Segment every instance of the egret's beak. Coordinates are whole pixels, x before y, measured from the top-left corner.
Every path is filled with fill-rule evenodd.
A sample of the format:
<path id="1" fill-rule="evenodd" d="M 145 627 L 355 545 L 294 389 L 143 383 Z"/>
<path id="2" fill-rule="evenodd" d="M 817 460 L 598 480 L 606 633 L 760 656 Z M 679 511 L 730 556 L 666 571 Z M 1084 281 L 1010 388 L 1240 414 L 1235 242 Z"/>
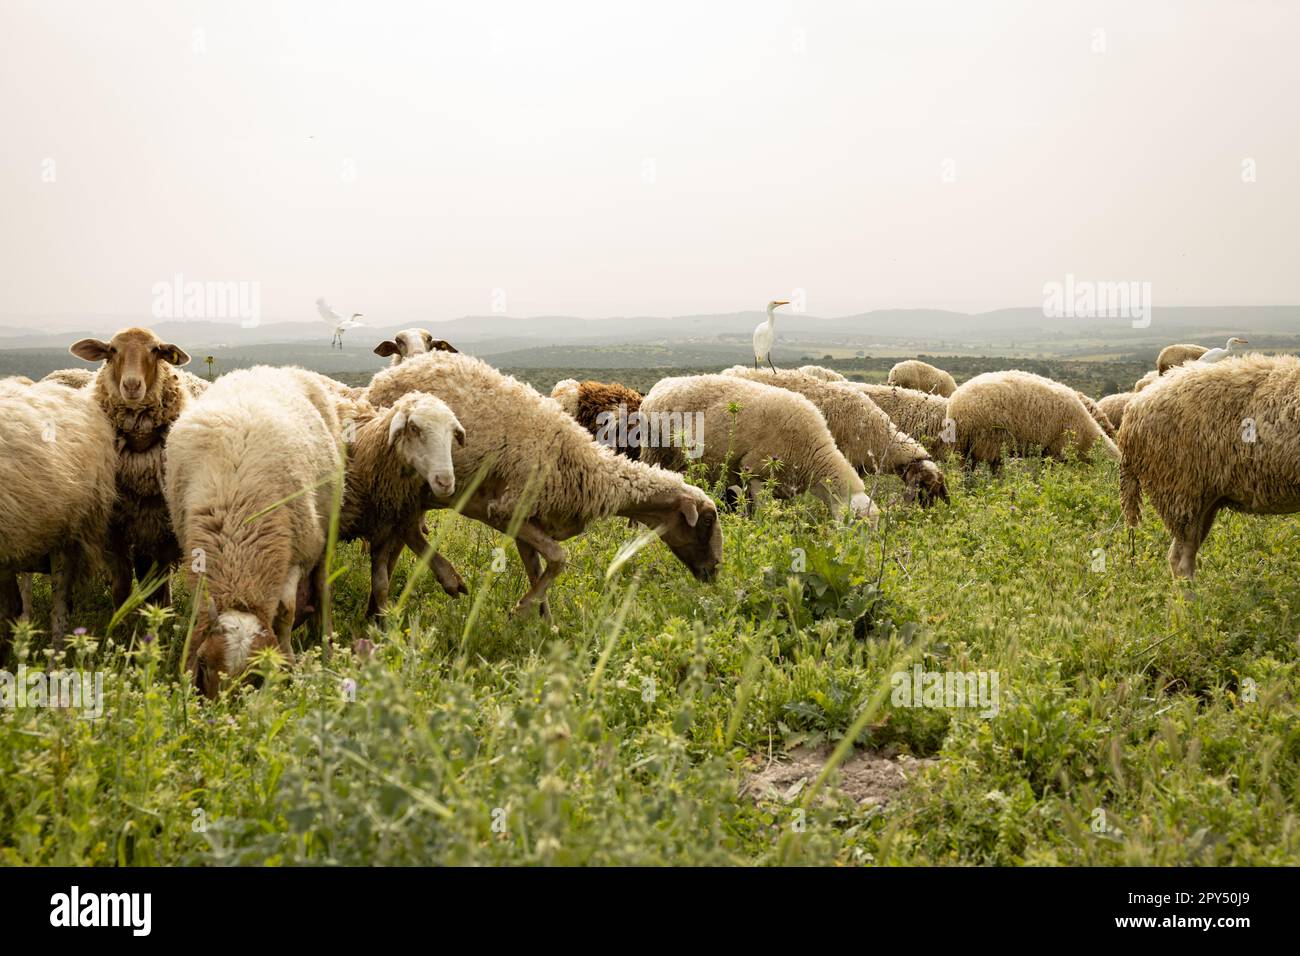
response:
<path id="1" fill-rule="evenodd" d="M 788 300 L 781 300 L 774 303 L 775 306 L 781 306 L 785 305 L 790 304 Z"/>

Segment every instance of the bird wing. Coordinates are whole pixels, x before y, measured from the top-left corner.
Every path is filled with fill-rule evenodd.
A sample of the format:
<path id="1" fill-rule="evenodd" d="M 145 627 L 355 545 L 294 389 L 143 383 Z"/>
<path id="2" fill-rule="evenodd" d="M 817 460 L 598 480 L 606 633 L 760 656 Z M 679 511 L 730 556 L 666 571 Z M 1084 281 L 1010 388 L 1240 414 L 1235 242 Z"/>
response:
<path id="1" fill-rule="evenodd" d="M 343 320 L 342 316 L 328 305 L 326 301 L 322 298 L 317 298 L 316 304 L 320 317 L 327 322 L 337 323 Z"/>

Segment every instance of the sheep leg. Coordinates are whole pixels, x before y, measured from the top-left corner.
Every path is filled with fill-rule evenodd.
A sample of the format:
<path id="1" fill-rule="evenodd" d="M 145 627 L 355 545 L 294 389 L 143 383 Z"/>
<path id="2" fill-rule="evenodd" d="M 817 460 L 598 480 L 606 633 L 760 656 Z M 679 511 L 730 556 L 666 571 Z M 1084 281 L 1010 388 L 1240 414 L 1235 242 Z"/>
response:
<path id="1" fill-rule="evenodd" d="M 444 592 L 453 598 L 469 592 L 465 583 L 450 561 L 435 550 L 430 561 L 430 566 Z M 404 530 L 405 541 L 408 547 L 420 557 L 430 548 L 419 524 L 413 524 Z M 400 555 L 400 544 L 394 553 Z"/>
<path id="2" fill-rule="evenodd" d="M 130 597 L 133 589 L 133 568 L 129 548 L 116 541 L 110 551 L 109 560 L 113 605 L 115 610 L 123 606 Z"/>
<path id="3" fill-rule="evenodd" d="M 563 569 L 567 561 L 567 554 L 560 545 L 531 520 L 523 522 L 516 536 L 517 547 L 520 542 L 529 545 L 545 559 L 546 567 L 517 605 L 516 612 L 522 614 L 533 604 L 540 601 L 543 609 L 543 617 L 547 612 L 546 593 L 551 583 Z"/>
<path id="4" fill-rule="evenodd" d="M 531 586 L 535 586 L 543 571 L 542 562 L 537 550 L 530 545 L 521 540 L 517 539 L 515 544 Z M 539 612 L 543 618 L 549 618 L 549 602 L 544 598 L 539 604 Z"/>
<path id="5" fill-rule="evenodd" d="M 32 595 L 33 575 L 29 573 L 17 574 L 17 586 L 21 602 L 21 619 L 31 619 L 33 611 L 33 599 Z"/>
<path id="6" fill-rule="evenodd" d="M 367 617 L 372 620 L 378 619 L 387 608 L 389 596 L 391 559 L 393 555 L 399 554 L 402 546 L 401 541 L 389 536 L 376 537 L 370 542 L 371 574 L 370 596 L 367 608 Z"/>
<path id="7" fill-rule="evenodd" d="M 12 623 L 18 616 L 22 607 L 20 589 L 15 573 L 8 570 L 0 570 L 0 663 L 4 660 L 8 652 Z"/>
<path id="8" fill-rule="evenodd" d="M 161 584 L 151 595 L 150 602 L 156 605 L 166 607 L 171 605 L 170 580 L 170 565 L 164 563 L 161 558 L 136 553 L 134 557 L 134 567 L 136 579 L 142 584 L 152 575 L 161 574 L 163 579 Z"/>
<path id="9" fill-rule="evenodd" d="M 1209 506 L 1204 510 L 1198 520 L 1185 523 L 1175 532 L 1169 555 L 1169 562 L 1174 576 L 1190 580 L 1194 578 L 1198 551 L 1207 538 L 1220 507 L 1217 503 Z"/>
<path id="10" fill-rule="evenodd" d="M 52 646 L 56 653 L 63 650 L 67 630 L 72 586 L 76 571 L 76 557 L 73 552 L 66 550 L 51 555 L 51 582 L 52 598 L 51 621 L 51 638 Z"/>

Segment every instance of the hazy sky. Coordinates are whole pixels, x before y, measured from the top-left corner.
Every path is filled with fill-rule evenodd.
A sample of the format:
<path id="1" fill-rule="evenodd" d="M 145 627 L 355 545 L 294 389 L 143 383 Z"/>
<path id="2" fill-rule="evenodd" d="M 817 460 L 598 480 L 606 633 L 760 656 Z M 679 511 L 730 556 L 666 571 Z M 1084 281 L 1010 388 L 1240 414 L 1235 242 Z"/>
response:
<path id="1" fill-rule="evenodd" d="M 1272 2 L 767 2 L 520 2 L 394 3 L 0 0 L 0 315 L 149 313 L 153 284 L 172 279 L 258 282 L 266 319 L 312 319 L 317 295 L 379 323 L 489 313 L 495 304 L 513 315 L 681 314 L 746 310 L 803 288 L 809 313 L 831 316 L 885 307 L 991 308 L 1040 304 L 1043 284 L 1071 273 L 1082 279 L 1150 281 L 1156 305 L 1300 303 L 1296 234 L 1300 202 L 1300 3 Z"/>

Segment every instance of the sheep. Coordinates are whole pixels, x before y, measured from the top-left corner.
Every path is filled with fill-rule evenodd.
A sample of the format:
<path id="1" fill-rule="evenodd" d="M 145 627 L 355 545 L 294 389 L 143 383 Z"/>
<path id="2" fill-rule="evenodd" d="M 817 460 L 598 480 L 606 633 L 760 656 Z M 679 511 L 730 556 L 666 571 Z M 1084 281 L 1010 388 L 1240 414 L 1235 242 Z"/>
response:
<path id="1" fill-rule="evenodd" d="M 68 351 L 83 360 L 104 362 L 88 388 L 116 430 L 118 496 L 109 525 L 109 556 L 114 607 L 121 607 L 131 595 L 133 573 L 143 582 L 152 565 L 164 576 L 157 595 L 160 603 L 170 604 L 169 570 L 180 554 L 162 494 L 164 446 L 170 428 L 191 399 L 191 389 L 176 370 L 190 361 L 190 356 L 176 345 L 162 342 L 150 329 L 130 328 L 119 332 L 108 342 L 87 338 L 74 343 Z"/>
<path id="2" fill-rule="evenodd" d="M 630 435 L 634 437 L 637 431 L 634 427 L 628 432 L 643 399 L 640 393 L 619 383 L 604 383 L 590 380 L 581 382 L 571 379 L 566 379 L 556 383 L 550 396 L 599 442 L 634 460 L 640 459 L 640 443 L 623 440 Z"/>
<path id="3" fill-rule="evenodd" d="M 949 398 L 957 388 L 956 384 L 950 373 L 918 360 L 906 360 L 893 365 L 888 376 L 888 384 L 911 388 Z"/>
<path id="4" fill-rule="evenodd" d="M 296 615 L 300 580 L 309 574 L 319 588 L 342 447 L 335 395 L 312 372 L 259 366 L 226 374 L 184 410 L 172 426 L 168 444 L 163 489 L 176 537 L 193 561 L 187 571 L 196 601 L 202 601 L 184 663 L 199 690 L 210 699 L 218 694 L 223 677 L 239 678 L 253 654 L 274 644 L 290 662 L 294 659 L 289 639 Z"/>
<path id="5" fill-rule="evenodd" d="M 116 456 L 113 426 L 88 392 L 72 390 L 54 382 L 24 385 L 14 380 L 0 381 L 0 639 L 5 639 L 10 620 L 29 610 L 27 595 L 19 588 L 18 573 L 50 570 L 52 580 L 53 602 L 50 631 L 55 649 L 61 649 L 66 631 L 72 587 L 80 572 L 101 568 L 109 519 L 115 495 Z"/>
<path id="6" fill-rule="evenodd" d="M 92 382 L 95 374 L 93 370 L 82 368 L 68 368 L 54 371 L 46 375 L 41 381 L 46 382 L 54 382 L 75 389 L 83 388 Z"/>
<path id="7" fill-rule="evenodd" d="M 681 468 L 684 456 L 702 460 L 712 480 L 722 477 L 730 487 L 738 484 L 743 474 L 751 475 L 746 491 L 752 508 L 767 477 L 776 479 L 776 496 L 788 499 L 808 490 L 834 513 L 846 508 L 875 526 L 879 511 L 866 492 L 861 477 L 839 449 L 820 412 L 812 402 L 800 394 L 735 375 L 703 375 L 662 379 L 647 393 L 642 404 L 642 421 L 668 422 L 661 435 L 689 415 L 702 416 L 690 437 L 691 448 L 672 447 L 673 440 L 652 441 L 642 447 L 645 461 Z"/>
<path id="8" fill-rule="evenodd" d="M 456 474 L 464 481 L 480 481 L 460 512 L 503 532 L 510 529 L 515 509 L 522 508 L 514 540 L 531 584 L 516 608 L 521 613 L 535 604 L 542 615 L 548 617 L 547 591 L 568 560 L 559 542 L 581 533 L 593 521 L 619 514 L 651 527 L 699 581 L 713 581 L 722 555 L 722 539 L 716 507 L 708 495 L 672 472 L 627 459 L 600 445 L 554 401 L 475 358 L 455 353 L 433 352 L 378 372 L 367 390 L 372 403 L 386 408 L 410 391 L 428 392 L 441 398 L 466 427 L 465 445 L 452 448 Z"/>
<path id="9" fill-rule="evenodd" d="M 1167 371 L 1184 363 L 1198 359 L 1208 351 L 1205 347 L 1193 344 L 1177 344 L 1168 346 L 1162 349 L 1157 358 L 1157 375 L 1164 375 Z"/>
<path id="10" fill-rule="evenodd" d="M 1017 455 L 1037 451 L 1061 459 L 1066 447 L 1072 445 L 1084 456 L 1098 443 L 1107 457 L 1118 458 L 1118 449 L 1090 414 L 1074 389 L 1047 378 L 1018 370 L 982 373 L 962 384 L 949 399 L 948 413 L 955 425 L 956 447 L 969 468 L 984 460 L 996 472 L 1000 466 L 1004 446 L 1010 446 Z"/>
<path id="11" fill-rule="evenodd" d="M 904 481 L 909 497 L 918 496 L 922 505 L 928 505 L 936 499 L 949 500 L 943 476 L 925 448 L 905 433 L 866 395 L 852 386 L 828 382 L 795 372 L 748 368 L 744 366 L 734 366 L 723 373 L 796 392 L 808 399 L 818 408 L 844 457 L 861 473 L 894 472 Z"/>
<path id="12" fill-rule="evenodd" d="M 798 372 L 812 376 L 828 382 L 844 382 L 848 381 L 844 375 L 831 369 L 816 365 L 804 365 L 797 369 Z"/>
<path id="13" fill-rule="evenodd" d="M 1127 391 L 1106 396 L 1097 401 L 1097 406 L 1112 424 L 1117 434 L 1119 429 L 1122 425 L 1123 415 L 1128 404 L 1137 393 L 1133 391 Z"/>
<path id="14" fill-rule="evenodd" d="M 1083 392 L 1076 390 L 1075 394 L 1093 419 L 1108 438 L 1114 439 L 1116 432 L 1115 427 L 1110 419 L 1092 399 Z"/>
<path id="15" fill-rule="evenodd" d="M 433 351 L 444 351 L 457 354 L 457 349 L 444 340 L 434 338 L 430 331 L 420 328 L 410 328 L 396 333 L 392 339 L 380 342 L 373 350 L 374 354 L 384 357 L 391 357 L 390 366 L 396 366 L 406 359 Z"/>
<path id="16" fill-rule="evenodd" d="M 1300 510 L 1300 357 L 1250 355 L 1228 362 L 1207 365 L 1191 364 L 1170 369 L 1158 386 L 1147 389 L 1129 403 L 1119 434 L 1121 499 L 1127 526 L 1138 525 L 1143 492 L 1173 537 L 1167 560 L 1174 576 L 1190 579 L 1195 575 L 1197 552 L 1206 540 L 1219 509 L 1226 508 L 1251 514 L 1285 514 Z"/>
<path id="17" fill-rule="evenodd" d="M 951 429 L 944 429 L 948 418 L 948 400 L 941 396 L 913 389 L 885 384 L 867 383 L 847 383 L 849 387 L 861 392 L 873 401 L 900 429 L 930 450 L 936 458 L 946 457 L 952 450 L 955 437 Z"/>
<path id="18" fill-rule="evenodd" d="M 1160 379 L 1160 373 L 1156 370 L 1151 370 L 1145 374 L 1135 383 L 1133 391 L 1136 393 L 1140 392 Z"/>
<path id="19" fill-rule="evenodd" d="M 451 443 L 464 444 L 466 431 L 444 402 L 432 395 L 414 392 L 401 396 L 393 406 L 354 419 L 347 464 L 346 487 L 337 536 L 342 542 L 361 538 L 367 542 L 371 560 L 371 588 L 367 616 L 377 618 L 386 608 L 391 570 L 404 545 L 421 555 L 428 547 L 419 527 L 424 512 L 435 506 L 434 498 L 448 499 L 456 489 Z M 454 597 L 468 591 L 452 564 L 436 552 L 432 556 L 432 567 L 445 592 Z"/>

